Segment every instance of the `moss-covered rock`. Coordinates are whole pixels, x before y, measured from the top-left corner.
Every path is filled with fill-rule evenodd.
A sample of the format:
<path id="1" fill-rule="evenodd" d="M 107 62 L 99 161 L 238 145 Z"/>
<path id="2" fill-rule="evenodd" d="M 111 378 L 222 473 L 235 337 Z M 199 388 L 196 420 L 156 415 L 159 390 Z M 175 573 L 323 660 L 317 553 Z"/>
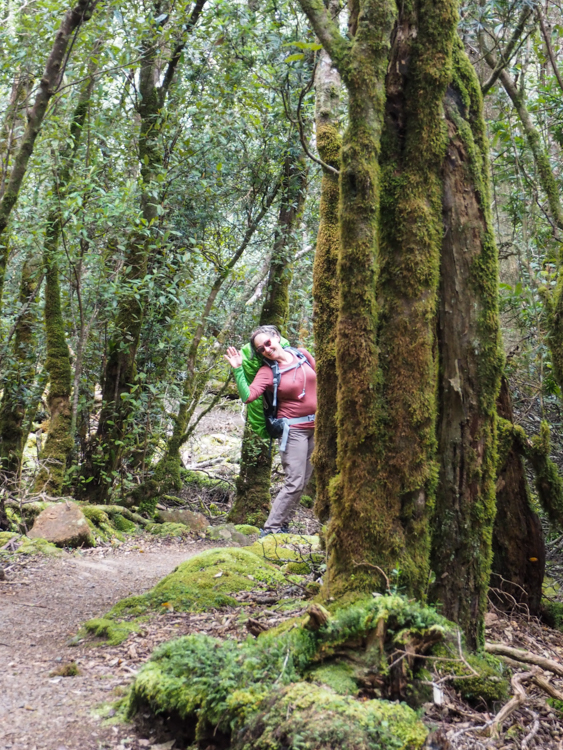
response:
<path id="1" fill-rule="evenodd" d="M 17 554 L 34 555 L 58 556 L 63 554 L 63 551 L 55 545 L 42 538 L 37 538 L 31 539 L 23 536 L 21 545 L 16 551 Z"/>
<path id="2" fill-rule="evenodd" d="M 234 527 L 236 531 L 245 535 L 250 536 L 255 534 L 259 534 L 260 530 L 258 527 L 247 524 L 235 524 Z"/>
<path id="3" fill-rule="evenodd" d="M 0 531 L 0 547 L 2 547 L 9 542 L 12 538 L 20 536 L 17 533 L 8 531 Z"/>
<path id="4" fill-rule="evenodd" d="M 190 536 L 190 530 L 185 524 L 170 522 L 166 522 L 164 523 L 151 523 L 146 526 L 146 531 L 154 535 L 166 537 L 175 537 Z"/>
<path id="5" fill-rule="evenodd" d="M 473 675 L 470 670 L 459 658 L 453 649 L 446 646 L 438 646 L 435 650 L 435 654 L 442 656 L 453 656 L 452 661 L 438 662 L 438 670 L 443 675 L 458 675 L 460 679 L 454 679 L 452 684 L 464 699 L 472 703 L 483 701 L 489 704 L 507 699 L 509 683 L 506 677 L 506 670 L 503 662 L 488 654 L 466 654 L 464 658 L 477 675 Z"/>
<path id="6" fill-rule="evenodd" d="M 338 663 L 334 664 L 326 664 L 316 667 L 308 673 L 307 679 L 312 682 L 321 684 L 329 687 L 340 695 L 357 695 L 358 691 L 358 685 L 354 673 L 354 669 L 350 664 L 344 663 Z"/>

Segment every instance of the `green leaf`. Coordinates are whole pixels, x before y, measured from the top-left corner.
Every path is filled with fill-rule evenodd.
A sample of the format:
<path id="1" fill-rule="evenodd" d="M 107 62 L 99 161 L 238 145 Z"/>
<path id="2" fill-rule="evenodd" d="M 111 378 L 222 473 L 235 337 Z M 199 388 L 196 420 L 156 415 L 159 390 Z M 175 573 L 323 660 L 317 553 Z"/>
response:
<path id="1" fill-rule="evenodd" d="M 300 60 L 304 59 L 304 54 L 302 53 L 297 53 L 287 57 L 284 62 L 288 63 L 291 62 Z"/>

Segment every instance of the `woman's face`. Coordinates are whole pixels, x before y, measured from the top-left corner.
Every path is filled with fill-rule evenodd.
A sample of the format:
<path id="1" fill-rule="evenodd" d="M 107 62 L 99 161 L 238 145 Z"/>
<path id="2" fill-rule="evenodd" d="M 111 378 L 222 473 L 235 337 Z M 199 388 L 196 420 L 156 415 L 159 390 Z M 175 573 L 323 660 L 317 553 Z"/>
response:
<path id="1" fill-rule="evenodd" d="M 254 347 L 257 353 L 271 360 L 275 360 L 281 355 L 283 350 L 280 343 L 280 337 L 274 334 L 259 333 L 254 340 Z"/>

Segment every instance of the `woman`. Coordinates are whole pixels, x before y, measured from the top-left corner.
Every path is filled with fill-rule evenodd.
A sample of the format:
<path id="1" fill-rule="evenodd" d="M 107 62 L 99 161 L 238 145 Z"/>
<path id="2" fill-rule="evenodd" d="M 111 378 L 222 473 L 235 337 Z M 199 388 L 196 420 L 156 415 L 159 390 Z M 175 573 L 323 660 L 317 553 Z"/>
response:
<path id="1" fill-rule="evenodd" d="M 314 415 L 316 411 L 316 383 L 315 360 L 306 349 L 293 350 L 282 346 L 280 333 L 275 326 L 261 326 L 252 333 L 250 340 L 253 351 L 265 360 L 249 386 L 242 365 L 242 354 L 234 347 L 228 347 L 225 358 L 233 368 L 240 397 L 245 404 L 260 398 L 266 390 L 274 391 L 274 371 L 268 363 L 277 363 L 281 376 L 277 392 L 277 417 L 287 420 L 285 432 L 286 444 L 282 438 L 280 449 L 282 464 L 285 474 L 284 486 L 276 497 L 264 528 L 264 533 L 287 532 L 289 523 L 300 500 L 301 494 L 312 474 L 311 456 L 314 446 Z"/>

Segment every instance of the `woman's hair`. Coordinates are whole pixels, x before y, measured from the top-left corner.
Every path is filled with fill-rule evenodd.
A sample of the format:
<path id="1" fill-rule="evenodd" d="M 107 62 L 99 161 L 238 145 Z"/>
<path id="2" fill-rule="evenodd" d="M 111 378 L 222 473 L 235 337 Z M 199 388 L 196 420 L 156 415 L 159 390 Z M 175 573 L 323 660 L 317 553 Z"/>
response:
<path id="1" fill-rule="evenodd" d="M 280 341 L 281 340 L 281 336 L 280 332 L 276 326 L 272 325 L 262 325 L 255 329 L 252 333 L 250 337 L 250 343 L 254 352 L 255 348 L 254 342 L 256 337 L 260 334 L 271 335 L 269 336 L 276 335 Z"/>

